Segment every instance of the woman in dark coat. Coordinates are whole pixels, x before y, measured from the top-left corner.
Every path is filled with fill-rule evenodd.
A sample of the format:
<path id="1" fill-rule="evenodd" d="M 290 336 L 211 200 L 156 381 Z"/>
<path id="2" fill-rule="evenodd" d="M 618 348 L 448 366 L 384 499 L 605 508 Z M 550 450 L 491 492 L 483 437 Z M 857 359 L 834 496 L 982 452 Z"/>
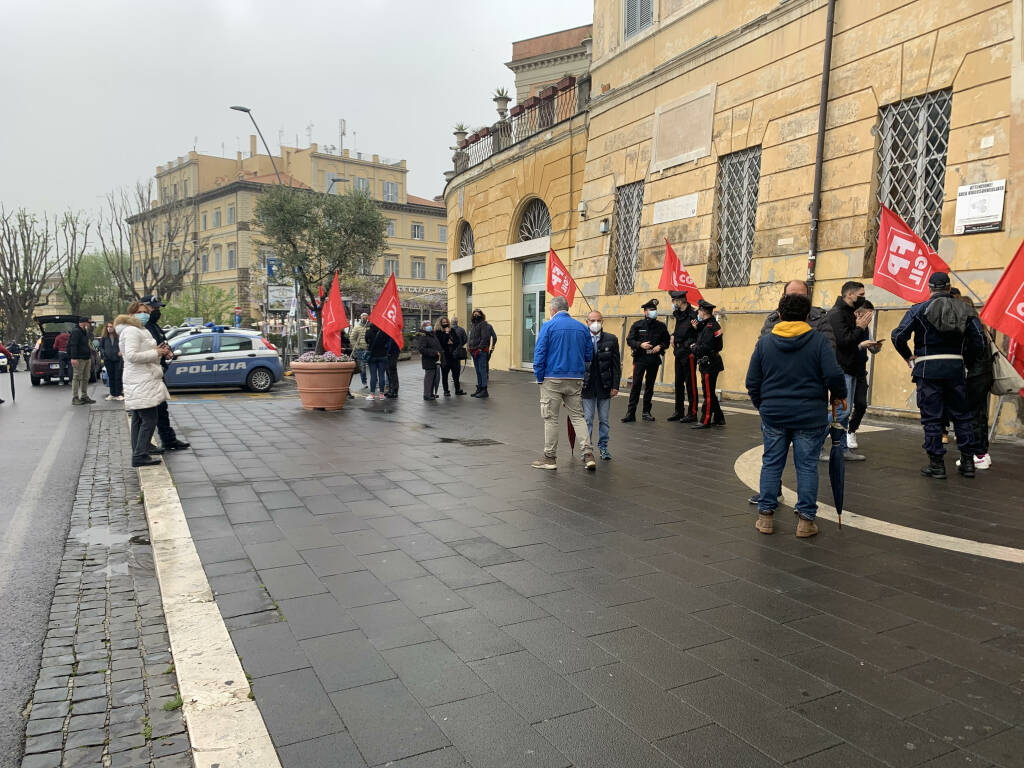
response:
<path id="1" fill-rule="evenodd" d="M 464 346 L 467 340 L 465 332 L 458 328 L 452 328 L 448 318 L 440 318 L 435 333 L 442 348 L 441 377 L 445 397 L 451 396 L 448 378 L 450 372 L 454 386 L 456 395 L 464 395 L 465 391 L 461 388 L 460 379 L 461 360 L 465 359 L 466 355 Z"/>
<path id="2" fill-rule="evenodd" d="M 438 377 L 440 373 L 439 367 L 441 362 L 443 352 L 441 343 L 434 332 L 430 321 L 424 321 L 421 327 L 421 331 L 417 339 L 417 343 L 421 357 L 421 362 L 424 373 L 424 381 L 423 400 L 430 401 L 438 399 L 436 394 L 434 394 Z"/>
<path id="3" fill-rule="evenodd" d="M 388 353 L 390 337 L 376 326 L 371 323 L 366 332 L 367 353 L 369 373 L 369 384 L 370 392 L 367 399 L 374 400 L 377 391 L 377 399 L 385 400 L 386 375 L 388 359 Z"/>
<path id="4" fill-rule="evenodd" d="M 118 337 L 112 322 L 106 324 L 105 329 L 99 340 L 100 348 L 107 374 L 109 393 L 105 400 L 123 400 L 123 362 L 119 348 Z"/>

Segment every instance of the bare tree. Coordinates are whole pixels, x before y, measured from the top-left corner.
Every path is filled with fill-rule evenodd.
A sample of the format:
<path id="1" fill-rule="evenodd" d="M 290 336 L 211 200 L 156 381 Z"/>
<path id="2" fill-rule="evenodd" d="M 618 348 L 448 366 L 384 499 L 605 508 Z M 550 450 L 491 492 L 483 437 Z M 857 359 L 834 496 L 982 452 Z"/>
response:
<path id="1" fill-rule="evenodd" d="M 0 311 L 4 316 L 8 338 L 21 338 L 31 320 L 34 308 L 44 295 L 49 295 L 48 282 L 55 273 L 57 267 L 51 257 L 54 235 L 51 221 L 45 216 L 41 219 L 23 209 L 8 212 L 0 205 Z"/>
<path id="2" fill-rule="evenodd" d="M 188 199 L 179 198 L 156 205 L 151 202 L 151 183 L 138 183 L 134 189 L 119 189 L 108 194 L 98 228 L 102 248 L 115 281 L 126 301 L 145 295 L 157 295 L 166 300 L 182 290 L 184 282 L 195 266 L 200 247 L 197 229 L 195 204 Z"/>
<path id="3" fill-rule="evenodd" d="M 89 234 L 93 224 L 84 214 L 68 211 L 55 223 L 54 240 L 54 259 L 65 299 L 72 315 L 79 315 L 87 291 L 93 287 L 83 278 L 83 257 L 89 245 Z"/>

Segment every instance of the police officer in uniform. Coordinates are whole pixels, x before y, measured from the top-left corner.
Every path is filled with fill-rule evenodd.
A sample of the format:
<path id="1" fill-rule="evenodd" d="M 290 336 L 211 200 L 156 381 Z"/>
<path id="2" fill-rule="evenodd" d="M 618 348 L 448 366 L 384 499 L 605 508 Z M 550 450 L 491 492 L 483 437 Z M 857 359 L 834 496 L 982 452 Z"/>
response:
<path id="1" fill-rule="evenodd" d="M 698 393 L 697 384 L 697 362 L 690 347 L 696 343 L 697 333 L 695 326 L 697 319 L 697 312 L 687 301 L 687 291 L 669 291 L 673 303 L 675 323 L 672 340 L 675 362 L 675 411 L 667 421 L 693 422 L 697 420 Z M 685 406 L 688 397 L 689 409 Z"/>
<path id="2" fill-rule="evenodd" d="M 693 429 L 705 429 L 715 426 L 724 426 L 726 422 L 716 394 L 718 374 L 725 368 L 720 354 L 723 348 L 722 330 L 713 313 L 716 306 L 702 299 L 698 303 L 698 318 L 693 325 L 698 335 L 692 348 L 699 367 L 703 391 L 703 404 L 698 417 L 698 423 L 694 425 Z"/>
<path id="3" fill-rule="evenodd" d="M 917 401 L 924 433 L 924 447 L 929 457 L 929 465 L 920 471 L 923 475 L 937 479 L 947 478 L 944 463 L 945 447 L 942 441 L 942 433 L 948 417 L 953 423 L 961 455 L 958 470 L 964 477 L 975 477 L 975 439 L 972 413 L 967 400 L 964 356 L 975 357 L 985 352 L 985 340 L 977 324 L 969 322 L 965 304 L 950 296 L 950 282 L 947 273 L 936 272 L 929 277 L 930 299 L 910 308 L 891 336 L 894 347 L 912 369 L 912 378 L 917 388 Z M 914 343 L 913 354 L 907 344 L 912 335 Z"/>
<path id="4" fill-rule="evenodd" d="M 632 325 L 625 340 L 633 353 L 633 378 L 626 416 L 620 420 L 624 422 L 636 422 L 635 413 L 643 387 L 643 406 L 642 417 L 644 421 L 655 421 L 651 409 L 656 377 L 661 363 L 663 354 L 670 344 L 671 339 L 666 325 L 657 319 L 658 299 L 652 299 L 641 306 L 646 316 Z"/>

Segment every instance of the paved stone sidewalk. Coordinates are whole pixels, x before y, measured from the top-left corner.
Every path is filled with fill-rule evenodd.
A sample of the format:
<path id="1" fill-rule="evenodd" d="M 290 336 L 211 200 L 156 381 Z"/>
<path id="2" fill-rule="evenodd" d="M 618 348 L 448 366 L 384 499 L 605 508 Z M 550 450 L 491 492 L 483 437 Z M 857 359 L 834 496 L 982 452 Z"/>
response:
<path id="1" fill-rule="evenodd" d="M 733 467 L 738 455 L 760 444 L 756 415 L 729 413 L 727 428 L 703 433 L 663 421 L 670 407 L 658 403 L 655 424 L 621 425 L 624 401 L 613 403 L 612 460 L 589 475 L 563 446 L 556 474 L 529 468 L 542 446 L 536 387 L 524 375 L 495 374 L 489 401 L 462 398 L 426 403 L 414 396 L 384 403 L 355 400 L 337 414 L 303 412 L 294 400 L 177 397 L 171 414 L 196 449 L 169 461 L 201 559 L 282 761 L 287 768 L 362 766 L 514 768 L 518 766 L 779 766 L 1024 766 L 1024 568 L 828 524 L 814 541 L 796 540 L 789 511 L 779 510 L 776 536 L 760 536 Z M 1024 539 L 1023 448 L 995 444 L 996 465 L 972 482 L 955 476 L 941 484 L 919 477 L 921 435 L 914 426 L 893 424 L 888 432 L 863 435 L 861 445 L 869 460 L 848 470 L 848 505 L 862 514 L 940 532 L 1020 547 Z M 415 394 L 418 369 L 406 366 L 407 391 Z"/>
<path id="2" fill-rule="evenodd" d="M 190 744 L 185 731 L 158 584 L 154 571 L 136 470 L 131 468 L 125 410 L 99 404 L 91 414 L 90 433 L 44 645 L 42 665 L 28 713 L 23 768 L 48 768 L 85 766 L 191 768 Z"/>

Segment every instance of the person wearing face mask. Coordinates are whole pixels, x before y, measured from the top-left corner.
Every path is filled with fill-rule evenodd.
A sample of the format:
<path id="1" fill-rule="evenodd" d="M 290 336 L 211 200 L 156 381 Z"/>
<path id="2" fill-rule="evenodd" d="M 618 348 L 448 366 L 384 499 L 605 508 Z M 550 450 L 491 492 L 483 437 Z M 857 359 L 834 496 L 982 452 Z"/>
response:
<path id="1" fill-rule="evenodd" d="M 157 425 L 159 404 L 166 403 L 169 394 L 163 379 L 164 373 L 160 363 L 173 355 L 166 343 L 158 345 L 145 327 L 151 316 L 151 307 L 141 302 L 134 302 L 125 314 L 114 319 L 114 326 L 124 367 L 123 378 L 125 407 L 131 414 L 132 467 L 147 466 L 160 463 L 159 459 L 151 457 L 151 439 Z"/>
<path id="2" fill-rule="evenodd" d="M 672 339 L 675 364 L 675 411 L 667 420 L 688 423 L 697 421 L 697 409 L 699 396 L 697 382 L 697 365 L 690 346 L 696 342 L 696 330 L 693 323 L 697 318 L 697 312 L 687 301 L 687 291 L 669 291 L 674 309 L 675 326 Z M 689 408 L 685 405 L 688 397 Z"/>
<path id="3" fill-rule="evenodd" d="M 166 399 L 159 404 L 157 412 L 157 431 L 162 445 L 161 449 L 153 449 L 157 453 L 162 453 L 166 450 L 182 450 L 190 447 L 189 443 L 178 439 L 174 430 L 170 424 L 167 400 Z M 141 298 L 139 302 L 146 305 L 150 308 L 148 321 L 144 324 L 158 346 L 162 345 L 166 346 L 167 341 L 166 336 L 158 323 L 161 315 L 160 308 L 164 305 L 155 294 Z M 160 361 L 163 371 L 167 371 L 169 356 L 164 356 Z"/>
<path id="4" fill-rule="evenodd" d="M 843 285 L 834 305 L 827 313 L 826 318 L 834 333 L 836 341 L 835 349 L 837 360 L 844 373 L 847 391 L 851 393 L 855 392 L 857 375 L 860 368 L 862 351 L 874 344 L 869 338 L 868 327 L 871 321 L 871 314 L 856 312 L 865 304 L 865 287 L 863 283 L 855 281 L 847 281 Z M 849 428 L 853 399 L 852 395 L 842 410 L 837 412 L 837 419 L 845 429 Z M 844 435 L 843 454 L 845 459 L 851 461 L 863 461 L 866 457 L 850 450 Z M 828 461 L 829 450 L 824 447 L 818 460 Z"/>
<path id="5" fill-rule="evenodd" d="M 652 299 L 640 306 L 646 316 L 632 325 L 627 335 L 626 342 L 632 351 L 633 360 L 632 384 L 626 414 L 620 421 L 627 423 L 636 421 L 636 410 L 642 391 L 643 395 L 642 417 L 644 421 L 656 421 L 651 412 L 656 376 L 662 361 L 662 355 L 672 342 L 666 324 L 657 319 L 658 299 Z"/>
<path id="6" fill-rule="evenodd" d="M 445 397 L 450 397 L 449 378 L 450 372 L 454 386 L 456 395 L 464 395 L 460 382 L 460 359 L 456 357 L 456 353 L 461 350 L 463 360 L 465 357 L 464 340 L 460 341 L 459 332 L 464 339 L 465 333 L 459 328 L 453 327 L 447 318 L 441 318 L 435 333 L 442 348 L 441 369 L 441 380 Z"/>
<path id="7" fill-rule="evenodd" d="M 468 339 L 468 346 L 469 352 L 472 356 L 477 378 L 477 391 L 470 396 L 477 398 L 488 398 L 489 360 L 497 341 L 497 336 L 492 326 L 488 323 L 482 310 L 474 309 L 471 316 L 472 327 Z"/>
<path id="8" fill-rule="evenodd" d="M 424 371 L 423 400 L 430 401 L 439 399 L 435 393 L 440 372 L 439 368 L 443 352 L 441 343 L 434 331 L 433 324 L 429 320 L 422 323 L 419 336 L 417 340 L 417 344 L 421 357 L 421 364 Z"/>
<path id="9" fill-rule="evenodd" d="M 106 400 L 124 400 L 122 380 L 123 364 L 119 347 L 119 343 L 113 322 L 108 322 L 100 339 L 100 349 L 103 359 L 104 368 L 107 372 L 107 378 L 109 390 Z"/>
<path id="10" fill-rule="evenodd" d="M 617 395 L 621 377 L 621 360 L 618 340 L 616 336 L 603 330 L 603 315 L 596 310 L 588 313 L 587 320 L 594 352 L 592 360 L 588 365 L 584 376 L 582 394 L 582 403 L 584 419 L 587 425 L 589 439 L 593 440 L 593 423 L 596 412 L 598 420 L 598 439 L 597 444 L 601 459 L 608 460 L 612 458 L 608 450 L 610 432 L 609 425 L 609 415 L 611 399 Z"/>
<path id="11" fill-rule="evenodd" d="M 352 356 L 358 361 L 360 376 L 364 391 L 367 388 L 367 378 L 369 357 L 366 336 L 368 325 L 368 314 L 364 312 L 361 315 L 355 326 L 351 331 L 349 336 L 352 349 Z"/>
<path id="12" fill-rule="evenodd" d="M 724 426 L 726 422 L 717 397 L 717 380 L 719 373 L 724 370 L 724 364 L 720 354 L 723 348 L 723 330 L 714 316 L 715 306 L 702 298 L 698 303 L 697 319 L 693 325 L 697 333 L 697 338 L 691 349 L 697 361 L 701 379 L 703 394 L 703 404 L 699 411 L 698 422 L 691 428 L 698 429 L 706 429 L 715 426 Z"/>

